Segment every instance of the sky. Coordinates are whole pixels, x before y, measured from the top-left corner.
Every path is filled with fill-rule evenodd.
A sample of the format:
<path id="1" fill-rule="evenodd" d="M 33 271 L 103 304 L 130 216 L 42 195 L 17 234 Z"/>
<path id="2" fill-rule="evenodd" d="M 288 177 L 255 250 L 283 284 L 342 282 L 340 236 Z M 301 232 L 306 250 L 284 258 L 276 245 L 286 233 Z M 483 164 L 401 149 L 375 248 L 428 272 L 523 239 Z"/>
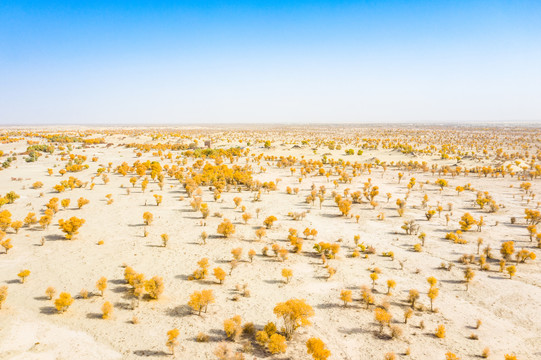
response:
<path id="1" fill-rule="evenodd" d="M 161 1 L 46 1 L 0 0 L 0 125 L 48 124 L 141 125 L 238 123 L 455 123 L 478 124 L 490 122 L 541 123 L 541 1 L 504 0 L 402 1 L 215 1 L 211 0 Z"/>

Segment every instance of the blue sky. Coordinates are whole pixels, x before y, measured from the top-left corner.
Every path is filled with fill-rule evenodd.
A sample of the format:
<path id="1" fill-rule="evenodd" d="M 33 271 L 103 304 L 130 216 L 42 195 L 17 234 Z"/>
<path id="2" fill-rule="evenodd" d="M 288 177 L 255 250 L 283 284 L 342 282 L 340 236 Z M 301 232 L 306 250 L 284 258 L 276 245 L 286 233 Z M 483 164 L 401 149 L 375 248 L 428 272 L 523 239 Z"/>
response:
<path id="1" fill-rule="evenodd" d="M 0 1 L 0 124 L 182 124 L 205 123 L 361 123 L 387 122 L 541 122 L 541 1 L 135 1 Z"/>

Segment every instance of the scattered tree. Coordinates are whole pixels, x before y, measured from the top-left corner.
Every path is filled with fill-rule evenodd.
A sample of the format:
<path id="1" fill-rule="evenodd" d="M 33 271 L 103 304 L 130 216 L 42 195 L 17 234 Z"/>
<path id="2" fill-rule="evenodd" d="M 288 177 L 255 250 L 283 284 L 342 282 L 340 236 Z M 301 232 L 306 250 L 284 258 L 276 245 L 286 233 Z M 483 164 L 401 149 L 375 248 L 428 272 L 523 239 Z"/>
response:
<path id="1" fill-rule="evenodd" d="M 2 307 L 2 305 L 5 301 L 8 295 L 8 287 L 6 286 L 0 286 L 0 310 Z"/>
<path id="2" fill-rule="evenodd" d="M 278 303 L 273 310 L 275 315 L 283 320 L 284 326 L 284 332 L 287 338 L 290 338 L 296 329 L 301 326 L 306 326 L 311 324 L 308 318 L 313 316 L 314 312 L 311 306 L 307 304 L 304 299 L 291 299 L 282 303 Z"/>
<path id="3" fill-rule="evenodd" d="M 200 291 L 196 291 L 190 295 L 190 299 L 188 304 L 193 310 L 198 312 L 198 315 L 201 315 L 201 311 L 204 311 L 206 313 L 209 304 L 214 303 L 215 299 L 212 290 L 204 290 Z"/>
<path id="4" fill-rule="evenodd" d="M 31 273 L 30 270 L 26 269 L 21 271 L 20 271 L 18 275 L 21 279 L 21 283 L 25 283 L 25 280 L 30 274 Z"/>
<path id="5" fill-rule="evenodd" d="M 71 305 L 74 301 L 70 294 L 66 292 L 61 292 L 59 296 L 60 297 L 55 300 L 55 306 L 58 312 L 61 313 L 65 312 Z"/>
<path id="6" fill-rule="evenodd" d="M 175 352 L 175 347 L 179 344 L 177 340 L 178 337 L 180 332 L 177 328 L 168 331 L 167 334 L 167 338 L 166 345 L 169 350 L 170 350 L 172 355 L 174 356 Z"/>
<path id="7" fill-rule="evenodd" d="M 344 307 L 346 307 L 348 303 L 352 302 L 352 291 L 350 290 L 342 290 L 340 294 L 340 298 L 343 303 Z"/>
<path id="8" fill-rule="evenodd" d="M 324 345 L 323 341 L 318 338 L 312 337 L 306 342 L 307 350 L 308 354 L 312 355 L 313 360 L 327 360 L 327 359 L 331 354 L 331 352 L 327 349 L 325 343 Z"/>
<path id="9" fill-rule="evenodd" d="M 271 215 L 272 216 L 267 217 L 263 222 L 267 229 L 269 229 L 271 228 L 273 224 L 277 219 L 276 217 Z"/>
<path id="10" fill-rule="evenodd" d="M 51 300 L 52 300 L 54 296 L 56 293 L 56 291 L 54 287 L 48 287 L 45 292 L 46 294 L 50 301 Z"/>
<path id="11" fill-rule="evenodd" d="M 65 234 L 65 238 L 68 240 L 73 240 L 78 233 L 79 228 L 85 223 L 85 220 L 76 217 L 72 217 L 68 220 L 60 219 L 58 223 L 61 229 Z"/>
<path id="12" fill-rule="evenodd" d="M 101 277 L 97 282 L 96 284 L 96 288 L 99 290 L 102 297 L 104 294 L 104 292 L 107 287 L 107 280 L 105 277 Z"/>
<path id="13" fill-rule="evenodd" d="M 217 232 L 227 238 L 234 234 L 235 232 L 235 227 L 228 219 L 224 219 L 223 222 L 218 225 Z"/>
<path id="14" fill-rule="evenodd" d="M 106 301 L 102 306 L 102 318 L 105 319 L 109 319 L 112 313 L 113 309 L 113 305 L 108 301 Z"/>
<path id="15" fill-rule="evenodd" d="M 290 280 L 293 275 L 293 271 L 292 270 L 287 268 L 283 268 L 281 273 L 284 278 L 286 283 L 289 283 Z"/>
<path id="16" fill-rule="evenodd" d="M 213 273 L 216 278 L 219 282 L 221 285 L 225 279 L 226 275 L 226 273 L 222 268 L 218 267 L 216 267 L 215 269 L 214 267 Z"/>

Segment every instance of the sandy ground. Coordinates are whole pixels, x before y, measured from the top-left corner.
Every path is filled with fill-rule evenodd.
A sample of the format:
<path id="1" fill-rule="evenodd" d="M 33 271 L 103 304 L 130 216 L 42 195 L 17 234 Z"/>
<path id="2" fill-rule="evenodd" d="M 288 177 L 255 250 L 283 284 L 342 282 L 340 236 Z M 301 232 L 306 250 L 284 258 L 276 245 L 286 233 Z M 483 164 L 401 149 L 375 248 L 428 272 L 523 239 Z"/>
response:
<path id="1" fill-rule="evenodd" d="M 28 139 L 45 143 L 44 139 L 28 136 L 0 146 L 4 161 L 11 151 L 18 157 L 10 167 L 0 172 L 0 194 L 15 191 L 21 198 L 1 208 L 11 212 L 13 220 L 22 220 L 29 211 L 41 216 L 50 197 L 71 198 L 69 209 L 60 209 L 49 228 L 24 227 L 16 234 L 9 228 L 4 239 L 11 238 L 14 247 L 6 254 L 0 254 L 0 286 L 7 285 L 9 294 L 0 311 L 0 359 L 109 359 L 172 358 L 165 344 L 167 331 L 176 327 L 181 331 L 175 359 L 213 359 L 215 346 L 225 339 L 222 321 L 237 314 L 260 329 L 269 321 L 278 321 L 272 310 L 278 302 L 301 297 L 315 309 L 312 325 L 298 329 L 284 354 L 270 355 L 254 343 L 254 352 L 245 354 L 247 359 L 309 359 L 304 342 L 311 337 L 320 337 L 331 351 L 331 359 L 383 359 L 385 353 L 395 352 L 399 359 L 443 359 L 449 350 L 463 359 L 478 359 L 485 347 L 490 348 L 490 359 L 504 359 L 505 354 L 515 353 L 520 360 L 541 358 L 541 267 L 539 259 L 519 264 L 514 279 L 498 271 L 501 243 L 512 240 L 517 250 L 523 248 L 541 255 L 536 242 L 529 242 L 523 209 L 537 207 L 538 196 L 529 202 L 519 187 L 517 176 L 491 177 L 443 175 L 378 166 L 335 188 L 336 172 L 329 177 L 309 175 L 299 183 L 300 165 L 292 176 L 289 166 L 279 169 L 271 159 L 252 164 L 255 179 L 270 181 L 280 180 L 276 191 L 262 193 L 262 201 L 254 202 L 251 191 L 226 191 L 217 203 L 208 187 L 201 188 L 211 214 L 203 227 L 200 213 L 193 211 L 181 182 L 166 176 L 163 191 L 152 179 L 145 193 L 128 182 L 132 175 L 122 176 L 111 171 L 107 185 L 97 176 L 94 185 L 58 193 L 52 187 L 71 175 L 90 183 L 99 167 L 150 160 L 172 165 L 181 151 L 174 151 L 173 160 L 163 159 L 153 150 L 137 158 L 135 150 L 118 145 L 126 143 L 191 142 L 190 137 L 214 138 L 213 148 L 226 148 L 250 142 L 251 154 L 320 160 L 325 153 L 329 159 L 363 163 L 413 161 L 455 166 L 456 159 L 442 160 L 438 153 L 410 155 L 391 149 L 364 150 L 362 155 L 344 156 L 344 148 L 360 148 L 344 144 L 341 150 L 331 150 L 316 141 L 324 138 L 341 143 L 343 135 L 363 137 L 373 130 L 316 128 L 303 130 L 259 130 L 249 133 L 236 129 L 229 131 L 184 130 L 187 138 L 168 137 L 166 129 L 159 140 L 142 134 L 103 134 L 110 146 L 103 144 L 84 147 L 75 142 L 72 153 L 88 156 L 89 169 L 60 176 L 57 171 L 65 165 L 58 150 L 33 162 L 23 161 Z M 378 336 L 378 326 L 374 320 L 374 305 L 368 311 L 360 301 L 362 284 L 371 286 L 370 268 L 382 269 L 373 292 L 378 305 L 386 298 L 386 279 L 394 279 L 397 285 L 389 299 L 393 322 L 404 331 L 399 339 Z M 124 264 L 147 276 L 162 275 L 166 287 L 162 297 L 156 301 L 143 301 L 134 311 L 130 307 L 130 296 L 123 277 Z M 361 190 L 368 178 L 380 188 L 375 211 L 367 202 L 352 205 L 351 213 L 361 218 L 342 217 L 330 193 Z M 316 240 L 305 240 L 301 254 L 290 253 L 286 262 L 262 255 L 262 247 L 277 243 L 291 250 L 287 237 L 290 227 L 302 232 L 306 227 L 318 229 Z M 232 248 L 243 247 L 242 261 L 221 286 L 212 275 L 201 281 L 187 280 L 201 258 L 208 258 L 212 268 L 219 266 L 228 271 Z M 519 171 L 514 160 L 495 159 L 495 150 L 503 140 L 491 136 L 498 130 L 464 130 L 466 140 L 481 132 L 489 139 L 476 145 L 487 146 L 489 156 L 475 160 L 464 156 L 460 167 L 512 165 Z M 464 265 L 457 261 L 462 254 L 476 254 L 479 236 L 492 248 L 491 271 L 479 271 L 479 265 L 471 265 L 476 274 L 467 291 L 463 278 Z M 528 129 L 499 133 L 507 137 L 509 152 L 521 152 L 519 144 L 530 146 L 529 154 L 539 153 L 539 130 Z M 461 246 L 445 239 L 445 233 L 459 229 L 458 221 L 466 211 L 486 222 L 481 232 L 469 231 L 462 236 L 470 242 Z M 336 259 L 328 260 L 337 271 L 332 279 L 312 247 L 315 242 L 339 242 L 342 247 Z M 212 288 L 217 301 L 200 317 L 186 306 L 192 291 Z M 464 191 L 458 196 L 454 187 L 468 183 L 479 191 L 488 191 L 502 208 L 494 214 L 473 206 L 477 192 Z M 48 286 L 71 293 L 76 299 L 67 312 L 59 315 L 44 294 Z M 75 241 L 64 240 L 57 221 L 74 216 L 86 219 Z M 427 236 L 422 252 L 413 252 L 413 245 L 421 241 L 399 228 L 408 219 L 415 219 Z M 378 130 L 375 134 L 382 139 L 391 136 L 420 143 L 430 141 L 431 129 L 421 129 L 406 135 Z M 410 288 L 420 290 L 419 308 L 405 325 L 403 316 Z M 222 219 L 211 215 L 218 211 L 235 224 L 237 233 L 227 240 L 215 232 Z M 351 258 L 355 245 L 353 239 L 357 233 L 364 244 L 374 246 L 377 254 Z M 328 188 L 322 207 L 305 203 L 312 186 Z M 419 184 L 410 193 L 404 218 L 397 215 L 396 199 L 405 197 L 411 176 Z M 428 276 L 437 277 L 440 292 L 434 303 L 437 312 L 429 312 Z M 254 232 L 270 214 L 278 219 L 262 242 L 256 241 Z M 426 193 L 434 210 L 439 202 L 445 210 L 428 221 L 420 202 Z M 142 214 L 147 210 L 155 215 L 147 237 L 143 236 Z M 244 225 L 241 209 L 235 209 L 233 198 L 238 196 L 253 218 Z M 459 142 L 440 128 L 436 134 L 471 152 L 470 141 Z M 105 300 L 114 304 L 114 313 L 110 320 L 101 319 L 101 307 Z M 339 296 L 342 289 L 352 289 L 354 302 L 343 308 Z M 103 297 L 99 296 L 94 283 L 104 275 L 109 281 Z M 248 284 L 251 297 L 237 297 L 236 284 Z M 284 266 L 293 270 L 293 279 L 287 285 L 280 274 Z M 434 336 L 435 327 L 444 323 L 447 337 L 441 339 Z M 287 213 L 307 211 L 306 218 L 294 222 Z M 194 340 L 199 331 L 210 335 L 210 341 L 202 344 Z M 23 285 L 17 275 L 22 268 L 32 272 Z M 433 181 L 441 177 L 450 183 L 442 192 Z M 94 293 L 89 299 L 76 298 L 82 288 Z M 80 210 L 76 204 L 80 196 L 91 201 Z M 170 235 L 168 247 L 161 247 L 161 233 Z M 271 149 L 265 149 L 259 139 L 273 139 Z M 258 252 L 252 264 L 246 255 L 250 248 Z M 539 195 L 539 180 L 533 179 L 531 191 Z M 209 233 L 207 245 L 200 244 L 201 231 Z M 153 194 L 163 194 L 163 204 L 156 206 Z M 299 194 L 287 195 L 286 187 L 299 187 Z M 439 269 L 442 262 L 455 264 L 450 271 Z M 234 349 L 242 350 L 242 341 L 227 343 Z M 30 188 L 38 180 L 45 185 L 40 189 Z M 395 260 L 380 255 L 393 250 Z M 107 205 L 106 194 L 112 194 L 113 204 Z M 54 176 L 47 175 L 47 168 L 54 168 Z M 243 156 L 237 162 L 243 165 L 248 160 Z M 385 214 L 385 220 L 377 220 L 378 213 Z M 398 172 L 405 173 L 401 183 L 398 179 Z M 473 332 L 479 340 L 468 339 Z M 412 355 L 403 354 L 409 346 Z M 393 194 L 388 203 L 385 193 Z M 476 330 L 477 318 L 483 322 Z M 512 141 L 519 141 L 514 151 Z M 445 214 L 451 215 L 447 226 Z M 134 316 L 140 321 L 132 325 Z"/>

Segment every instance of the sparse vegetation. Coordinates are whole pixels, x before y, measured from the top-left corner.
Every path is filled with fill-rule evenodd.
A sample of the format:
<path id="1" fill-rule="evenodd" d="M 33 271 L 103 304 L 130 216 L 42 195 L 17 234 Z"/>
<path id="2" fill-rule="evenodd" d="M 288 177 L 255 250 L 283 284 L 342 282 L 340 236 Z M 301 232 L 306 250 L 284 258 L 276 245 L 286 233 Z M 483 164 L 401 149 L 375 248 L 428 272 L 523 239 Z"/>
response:
<path id="1" fill-rule="evenodd" d="M 52 311 L 71 313 L 55 318 L 54 325 L 84 329 L 92 337 L 101 338 L 105 332 L 118 353 L 145 356 L 173 354 L 180 358 L 208 356 L 228 359 L 275 357 L 331 359 L 330 351 L 318 336 L 328 343 L 336 357 L 393 359 L 424 356 L 420 348 L 450 360 L 470 356 L 515 358 L 499 339 L 535 333 L 535 325 L 527 320 L 541 245 L 539 183 L 541 176 L 540 130 L 535 127 L 420 127 L 281 127 L 273 129 L 143 128 L 81 128 L 66 130 L 4 129 L 0 151 L 4 164 L 0 173 L 5 188 L 0 196 L 0 281 L 11 286 L 0 286 L 2 313 L 9 325 L 15 314 L 45 316 Z M 499 338 L 489 342 L 497 316 L 486 308 L 509 298 L 516 300 L 506 328 L 498 327 Z M 165 340 L 151 336 L 141 343 L 140 331 L 163 334 L 172 327 Z M 352 354 L 348 343 L 357 344 L 362 353 Z M 147 274 L 137 272 L 122 261 L 130 261 Z M 459 320 L 451 311 L 458 309 L 463 312 Z M 297 331 L 313 322 L 315 327 Z"/>

